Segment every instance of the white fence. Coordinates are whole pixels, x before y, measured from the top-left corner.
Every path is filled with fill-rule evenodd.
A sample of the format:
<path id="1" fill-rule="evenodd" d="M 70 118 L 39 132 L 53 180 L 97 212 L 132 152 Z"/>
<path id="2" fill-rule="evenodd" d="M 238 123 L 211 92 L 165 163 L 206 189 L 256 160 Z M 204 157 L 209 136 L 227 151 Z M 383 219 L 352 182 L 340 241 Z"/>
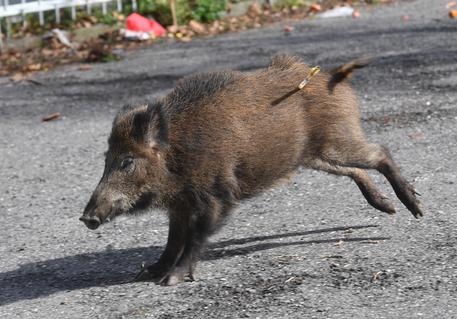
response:
<path id="1" fill-rule="evenodd" d="M 6 34 L 9 35 L 11 26 L 11 20 L 16 22 L 21 21 L 25 21 L 25 16 L 28 14 L 38 14 L 40 26 L 44 24 L 44 12 L 49 11 L 54 11 L 55 19 L 56 23 L 60 23 L 61 18 L 60 14 L 60 10 L 64 8 L 71 8 L 71 16 L 73 20 L 76 19 L 76 11 L 78 7 L 85 7 L 88 14 L 90 14 L 94 6 L 101 6 L 103 15 L 107 13 L 107 5 L 112 2 L 118 12 L 122 11 L 122 0 L 0 0 L 0 51 L 2 47 L 2 34 L 1 23 L 3 19 L 6 19 Z M 137 12 L 137 0 L 130 0 L 132 5 L 132 10 Z"/>
<path id="2" fill-rule="evenodd" d="M 0 18 L 24 15 L 31 13 L 38 13 L 42 17 L 45 11 L 56 11 L 56 20 L 60 19 L 60 15 L 59 10 L 63 8 L 72 8 L 72 17 L 75 18 L 76 12 L 76 7 L 81 6 L 85 6 L 90 14 L 92 6 L 95 5 L 100 4 L 104 13 L 106 13 L 107 3 L 115 1 L 117 2 L 117 10 L 122 11 L 122 0 L 0 0 Z M 136 1 L 132 1 L 132 5 L 133 9 L 136 9 Z M 40 23 L 44 22 L 40 17 Z"/>

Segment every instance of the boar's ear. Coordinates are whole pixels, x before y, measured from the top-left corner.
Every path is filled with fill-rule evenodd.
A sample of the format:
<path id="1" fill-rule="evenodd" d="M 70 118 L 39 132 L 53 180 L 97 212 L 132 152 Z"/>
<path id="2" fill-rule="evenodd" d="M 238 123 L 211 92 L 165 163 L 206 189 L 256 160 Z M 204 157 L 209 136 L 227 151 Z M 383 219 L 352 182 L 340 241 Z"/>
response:
<path id="1" fill-rule="evenodd" d="M 115 117 L 113 121 L 113 125 L 117 124 L 121 119 L 129 113 L 135 110 L 135 105 L 130 103 L 127 103 L 119 110 Z"/>
<path id="2" fill-rule="evenodd" d="M 168 124 L 166 120 L 164 112 L 162 103 L 158 102 L 148 103 L 147 111 L 149 119 L 149 123 L 145 137 L 145 142 L 146 140 L 150 146 L 158 145 L 156 146 L 164 146 L 168 145 Z"/>
<path id="3" fill-rule="evenodd" d="M 144 142 L 147 147 L 154 147 L 159 148 L 168 146 L 168 127 L 163 110 L 161 103 L 156 101 L 149 103 L 145 112 L 140 112 L 134 115 L 134 119 L 135 135 L 137 135 L 137 140 Z"/>

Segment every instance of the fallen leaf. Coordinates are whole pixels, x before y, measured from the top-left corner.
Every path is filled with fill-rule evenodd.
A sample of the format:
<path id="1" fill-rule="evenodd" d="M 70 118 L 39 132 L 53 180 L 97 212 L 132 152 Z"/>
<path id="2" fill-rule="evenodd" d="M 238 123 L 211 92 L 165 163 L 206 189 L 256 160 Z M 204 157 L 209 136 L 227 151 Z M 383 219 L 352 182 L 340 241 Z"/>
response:
<path id="1" fill-rule="evenodd" d="M 381 242 L 378 240 L 365 240 L 367 241 L 363 241 L 363 243 L 370 244 L 377 244 Z"/>
<path id="2" fill-rule="evenodd" d="M 37 63 L 35 64 L 31 64 L 27 66 L 27 70 L 30 71 L 38 71 L 42 68 L 42 64 L 41 63 Z"/>
<path id="3" fill-rule="evenodd" d="M 457 10 L 450 10 L 449 13 L 449 17 L 452 18 L 457 18 Z"/>
<path id="4" fill-rule="evenodd" d="M 29 78 L 29 75 L 22 73 L 17 73 L 10 77 L 10 79 L 14 82 L 18 82 L 23 81 Z"/>
<path id="5" fill-rule="evenodd" d="M 179 30 L 178 27 L 179 26 L 173 25 L 167 27 L 168 32 L 173 33 L 175 33 Z"/>
<path id="6" fill-rule="evenodd" d="M 249 17 L 253 18 L 261 15 L 262 13 L 262 9 L 260 4 L 258 1 L 254 1 L 250 6 L 247 13 Z"/>
<path id="7" fill-rule="evenodd" d="M 112 14 L 114 18 L 115 17 L 118 21 L 123 21 L 125 20 L 125 16 L 122 14 L 118 12 L 114 11 Z"/>
<path id="8" fill-rule="evenodd" d="M 79 66 L 78 69 L 78 70 L 83 71 L 87 71 L 92 69 L 92 66 L 87 64 L 83 64 Z"/>
<path id="9" fill-rule="evenodd" d="M 206 29 L 204 25 L 201 23 L 195 20 L 191 20 L 189 23 L 189 28 L 193 31 L 198 34 L 202 34 L 206 33 Z"/>
<path id="10" fill-rule="evenodd" d="M 81 22 L 83 27 L 86 28 L 88 28 L 92 26 L 94 24 L 89 21 L 83 21 Z"/>
<path id="11" fill-rule="evenodd" d="M 457 5 L 457 1 L 452 1 L 448 3 L 447 2 L 446 8 L 448 8 L 448 9 Z"/>
<path id="12" fill-rule="evenodd" d="M 44 56 L 46 56 L 50 57 L 54 55 L 55 55 L 55 51 L 54 50 L 46 49 L 48 48 L 43 48 L 41 52 Z"/>
<path id="13" fill-rule="evenodd" d="M 359 10 L 354 10 L 353 14 L 352 12 L 352 17 L 355 18 L 359 18 L 361 14 Z"/>
<path id="14" fill-rule="evenodd" d="M 380 276 L 383 272 L 382 271 L 378 271 L 380 272 L 373 273 L 372 280 L 374 281 L 378 280 Z"/>
<path id="15" fill-rule="evenodd" d="M 54 113 L 53 113 L 47 116 L 42 118 L 42 121 L 45 122 L 56 120 L 60 118 L 61 118 L 61 114 L 60 112 L 56 112 Z"/>
<path id="16" fill-rule="evenodd" d="M 293 31 L 294 31 L 294 27 L 289 25 L 286 25 L 283 30 L 285 31 L 283 32 L 289 33 Z"/>
<path id="17" fill-rule="evenodd" d="M 341 246 L 345 243 L 344 242 L 343 240 L 339 240 L 336 244 L 335 242 L 335 246 Z"/>
<path id="18" fill-rule="evenodd" d="M 310 7 L 309 11 L 315 13 L 320 12 L 322 9 L 321 5 L 317 4 L 312 4 Z"/>
<path id="19" fill-rule="evenodd" d="M 420 132 L 416 132 L 408 134 L 408 137 L 413 140 L 419 140 L 424 138 L 424 134 Z"/>
<path id="20" fill-rule="evenodd" d="M 409 21 L 410 17 L 407 15 L 402 15 L 401 18 L 403 21 Z"/>

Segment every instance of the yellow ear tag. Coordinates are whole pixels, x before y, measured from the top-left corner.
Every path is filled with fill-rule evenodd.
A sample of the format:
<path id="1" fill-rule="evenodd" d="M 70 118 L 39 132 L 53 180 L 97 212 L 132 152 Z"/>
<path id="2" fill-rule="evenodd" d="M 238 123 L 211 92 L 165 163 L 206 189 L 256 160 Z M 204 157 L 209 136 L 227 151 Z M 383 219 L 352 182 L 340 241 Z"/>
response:
<path id="1" fill-rule="evenodd" d="M 297 88 L 300 90 L 302 89 L 309 83 L 313 76 L 314 76 L 320 72 L 320 67 L 318 66 L 312 67 L 310 71 L 304 80 L 299 84 Z"/>

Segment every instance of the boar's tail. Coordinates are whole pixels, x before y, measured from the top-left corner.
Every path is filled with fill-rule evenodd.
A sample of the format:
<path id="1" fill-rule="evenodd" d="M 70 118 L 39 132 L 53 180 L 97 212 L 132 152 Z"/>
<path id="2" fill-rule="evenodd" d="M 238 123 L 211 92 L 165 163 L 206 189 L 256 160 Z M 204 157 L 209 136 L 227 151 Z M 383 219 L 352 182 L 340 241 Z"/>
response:
<path id="1" fill-rule="evenodd" d="M 328 88 L 330 92 L 333 92 L 335 86 L 350 77 L 352 73 L 355 69 L 359 69 L 364 67 L 370 64 L 377 59 L 374 57 L 365 57 L 358 59 L 354 60 L 346 64 L 344 64 L 334 69 L 329 72 L 331 77 L 328 83 Z"/>

